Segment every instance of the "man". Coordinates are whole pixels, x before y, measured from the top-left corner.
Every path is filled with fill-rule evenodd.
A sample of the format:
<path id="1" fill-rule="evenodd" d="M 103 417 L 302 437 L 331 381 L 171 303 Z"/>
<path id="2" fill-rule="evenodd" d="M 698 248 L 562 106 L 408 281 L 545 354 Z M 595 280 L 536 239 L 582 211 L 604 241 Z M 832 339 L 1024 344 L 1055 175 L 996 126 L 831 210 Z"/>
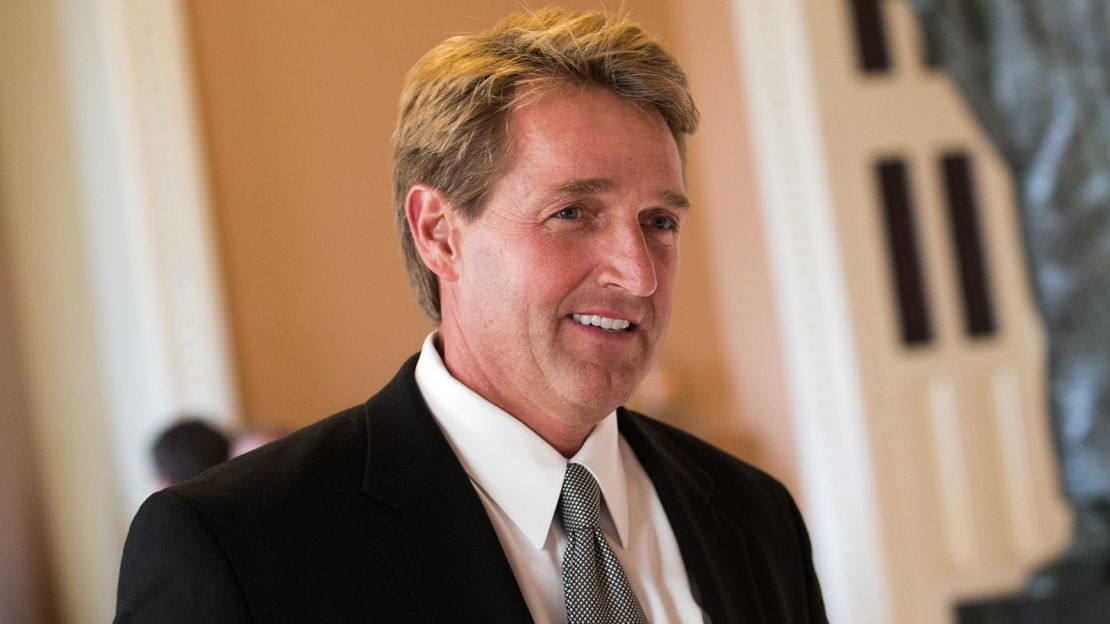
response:
<path id="1" fill-rule="evenodd" d="M 802 519 L 785 489 L 768 476 L 683 433 L 619 407 L 646 374 L 666 331 L 678 261 L 678 237 L 690 211 L 684 190 L 684 139 L 698 119 L 683 73 L 673 58 L 636 26 L 604 15 L 551 9 L 512 16 L 485 33 L 450 38 L 423 57 L 407 78 L 396 135 L 395 198 L 405 257 L 422 306 L 439 327 L 385 389 L 366 402 L 148 500 L 134 521 L 124 553 L 117 621 L 310 622 L 825 622 L 825 616 Z"/>

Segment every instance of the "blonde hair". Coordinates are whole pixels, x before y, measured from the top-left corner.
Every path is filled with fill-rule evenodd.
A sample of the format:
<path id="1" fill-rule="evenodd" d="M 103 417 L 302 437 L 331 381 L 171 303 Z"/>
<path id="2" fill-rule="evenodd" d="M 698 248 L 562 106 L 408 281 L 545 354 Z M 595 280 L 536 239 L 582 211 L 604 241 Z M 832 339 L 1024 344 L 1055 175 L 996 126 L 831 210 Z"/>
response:
<path id="1" fill-rule="evenodd" d="M 613 17 L 599 11 L 570 11 L 555 7 L 509 15 L 487 31 L 450 37 L 424 55 L 408 73 L 400 101 L 400 111 L 395 133 L 393 188 L 396 217 L 409 277 L 423 311 L 434 323 L 440 320 L 438 278 L 421 262 L 405 214 L 406 193 L 419 182 L 437 189 L 466 220 L 480 216 L 493 183 L 508 161 L 507 121 L 523 85 L 532 93 L 561 84 L 593 85 L 606 89 L 624 100 L 658 111 L 668 126 L 685 161 L 685 135 L 694 132 L 699 118 L 682 68 L 655 38 L 622 17 Z"/>

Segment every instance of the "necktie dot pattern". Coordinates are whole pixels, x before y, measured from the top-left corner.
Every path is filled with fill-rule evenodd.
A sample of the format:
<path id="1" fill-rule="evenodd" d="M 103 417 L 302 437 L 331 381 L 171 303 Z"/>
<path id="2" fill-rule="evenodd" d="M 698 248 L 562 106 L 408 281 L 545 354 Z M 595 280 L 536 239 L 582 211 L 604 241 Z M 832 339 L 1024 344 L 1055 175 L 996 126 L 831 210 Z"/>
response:
<path id="1" fill-rule="evenodd" d="M 568 624 L 647 624 L 648 621 L 619 561 L 599 527 L 600 487 L 590 472 L 581 464 L 569 463 L 565 475 L 559 505 L 559 512 L 567 537 L 562 566 L 564 593 Z"/>

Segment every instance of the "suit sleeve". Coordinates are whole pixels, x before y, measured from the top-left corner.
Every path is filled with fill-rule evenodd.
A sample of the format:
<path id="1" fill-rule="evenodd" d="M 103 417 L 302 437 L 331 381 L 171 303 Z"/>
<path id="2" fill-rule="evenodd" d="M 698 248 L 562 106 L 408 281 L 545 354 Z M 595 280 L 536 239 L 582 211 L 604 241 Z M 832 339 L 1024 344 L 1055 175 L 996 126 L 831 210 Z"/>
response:
<path id="1" fill-rule="evenodd" d="M 147 622 L 166 622 L 246 623 L 252 621 L 240 585 L 223 549 L 201 516 L 186 500 L 168 490 L 151 495 L 141 507 L 131 525 L 124 548 L 117 595 L 116 624 Z"/>

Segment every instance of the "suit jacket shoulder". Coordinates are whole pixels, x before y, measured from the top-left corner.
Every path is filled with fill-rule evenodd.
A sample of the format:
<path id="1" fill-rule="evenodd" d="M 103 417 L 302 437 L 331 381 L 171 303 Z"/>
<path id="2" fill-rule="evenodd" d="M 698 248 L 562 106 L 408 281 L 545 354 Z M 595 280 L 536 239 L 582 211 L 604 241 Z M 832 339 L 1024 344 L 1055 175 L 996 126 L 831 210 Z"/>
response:
<path id="1" fill-rule="evenodd" d="M 764 471 L 723 451 L 693 435 L 675 427 L 630 410 L 622 410 L 628 419 L 635 421 L 640 436 L 653 440 L 656 452 L 661 453 L 707 487 L 714 487 L 730 493 L 718 501 L 739 521 L 760 521 L 786 508 L 795 507 L 792 496 L 778 480 Z M 632 428 L 627 424 L 622 432 Z"/>
<path id="2" fill-rule="evenodd" d="M 827 623 L 821 592 L 812 561 L 811 545 L 800 512 L 786 488 L 770 475 L 678 429 L 623 408 L 618 411 L 620 429 L 653 482 L 678 541 L 687 570 L 700 595 L 703 608 L 716 621 Z"/>
<path id="3" fill-rule="evenodd" d="M 387 386 L 363 405 L 339 413 L 209 471 L 195 479 L 151 496 L 133 520 L 124 551 L 117 601 L 117 622 L 421 622 L 432 621 L 522 622 L 530 619 L 508 564 L 477 495 L 426 408 L 413 379 L 414 357 Z M 490 602 L 472 600 L 483 589 Z"/>

